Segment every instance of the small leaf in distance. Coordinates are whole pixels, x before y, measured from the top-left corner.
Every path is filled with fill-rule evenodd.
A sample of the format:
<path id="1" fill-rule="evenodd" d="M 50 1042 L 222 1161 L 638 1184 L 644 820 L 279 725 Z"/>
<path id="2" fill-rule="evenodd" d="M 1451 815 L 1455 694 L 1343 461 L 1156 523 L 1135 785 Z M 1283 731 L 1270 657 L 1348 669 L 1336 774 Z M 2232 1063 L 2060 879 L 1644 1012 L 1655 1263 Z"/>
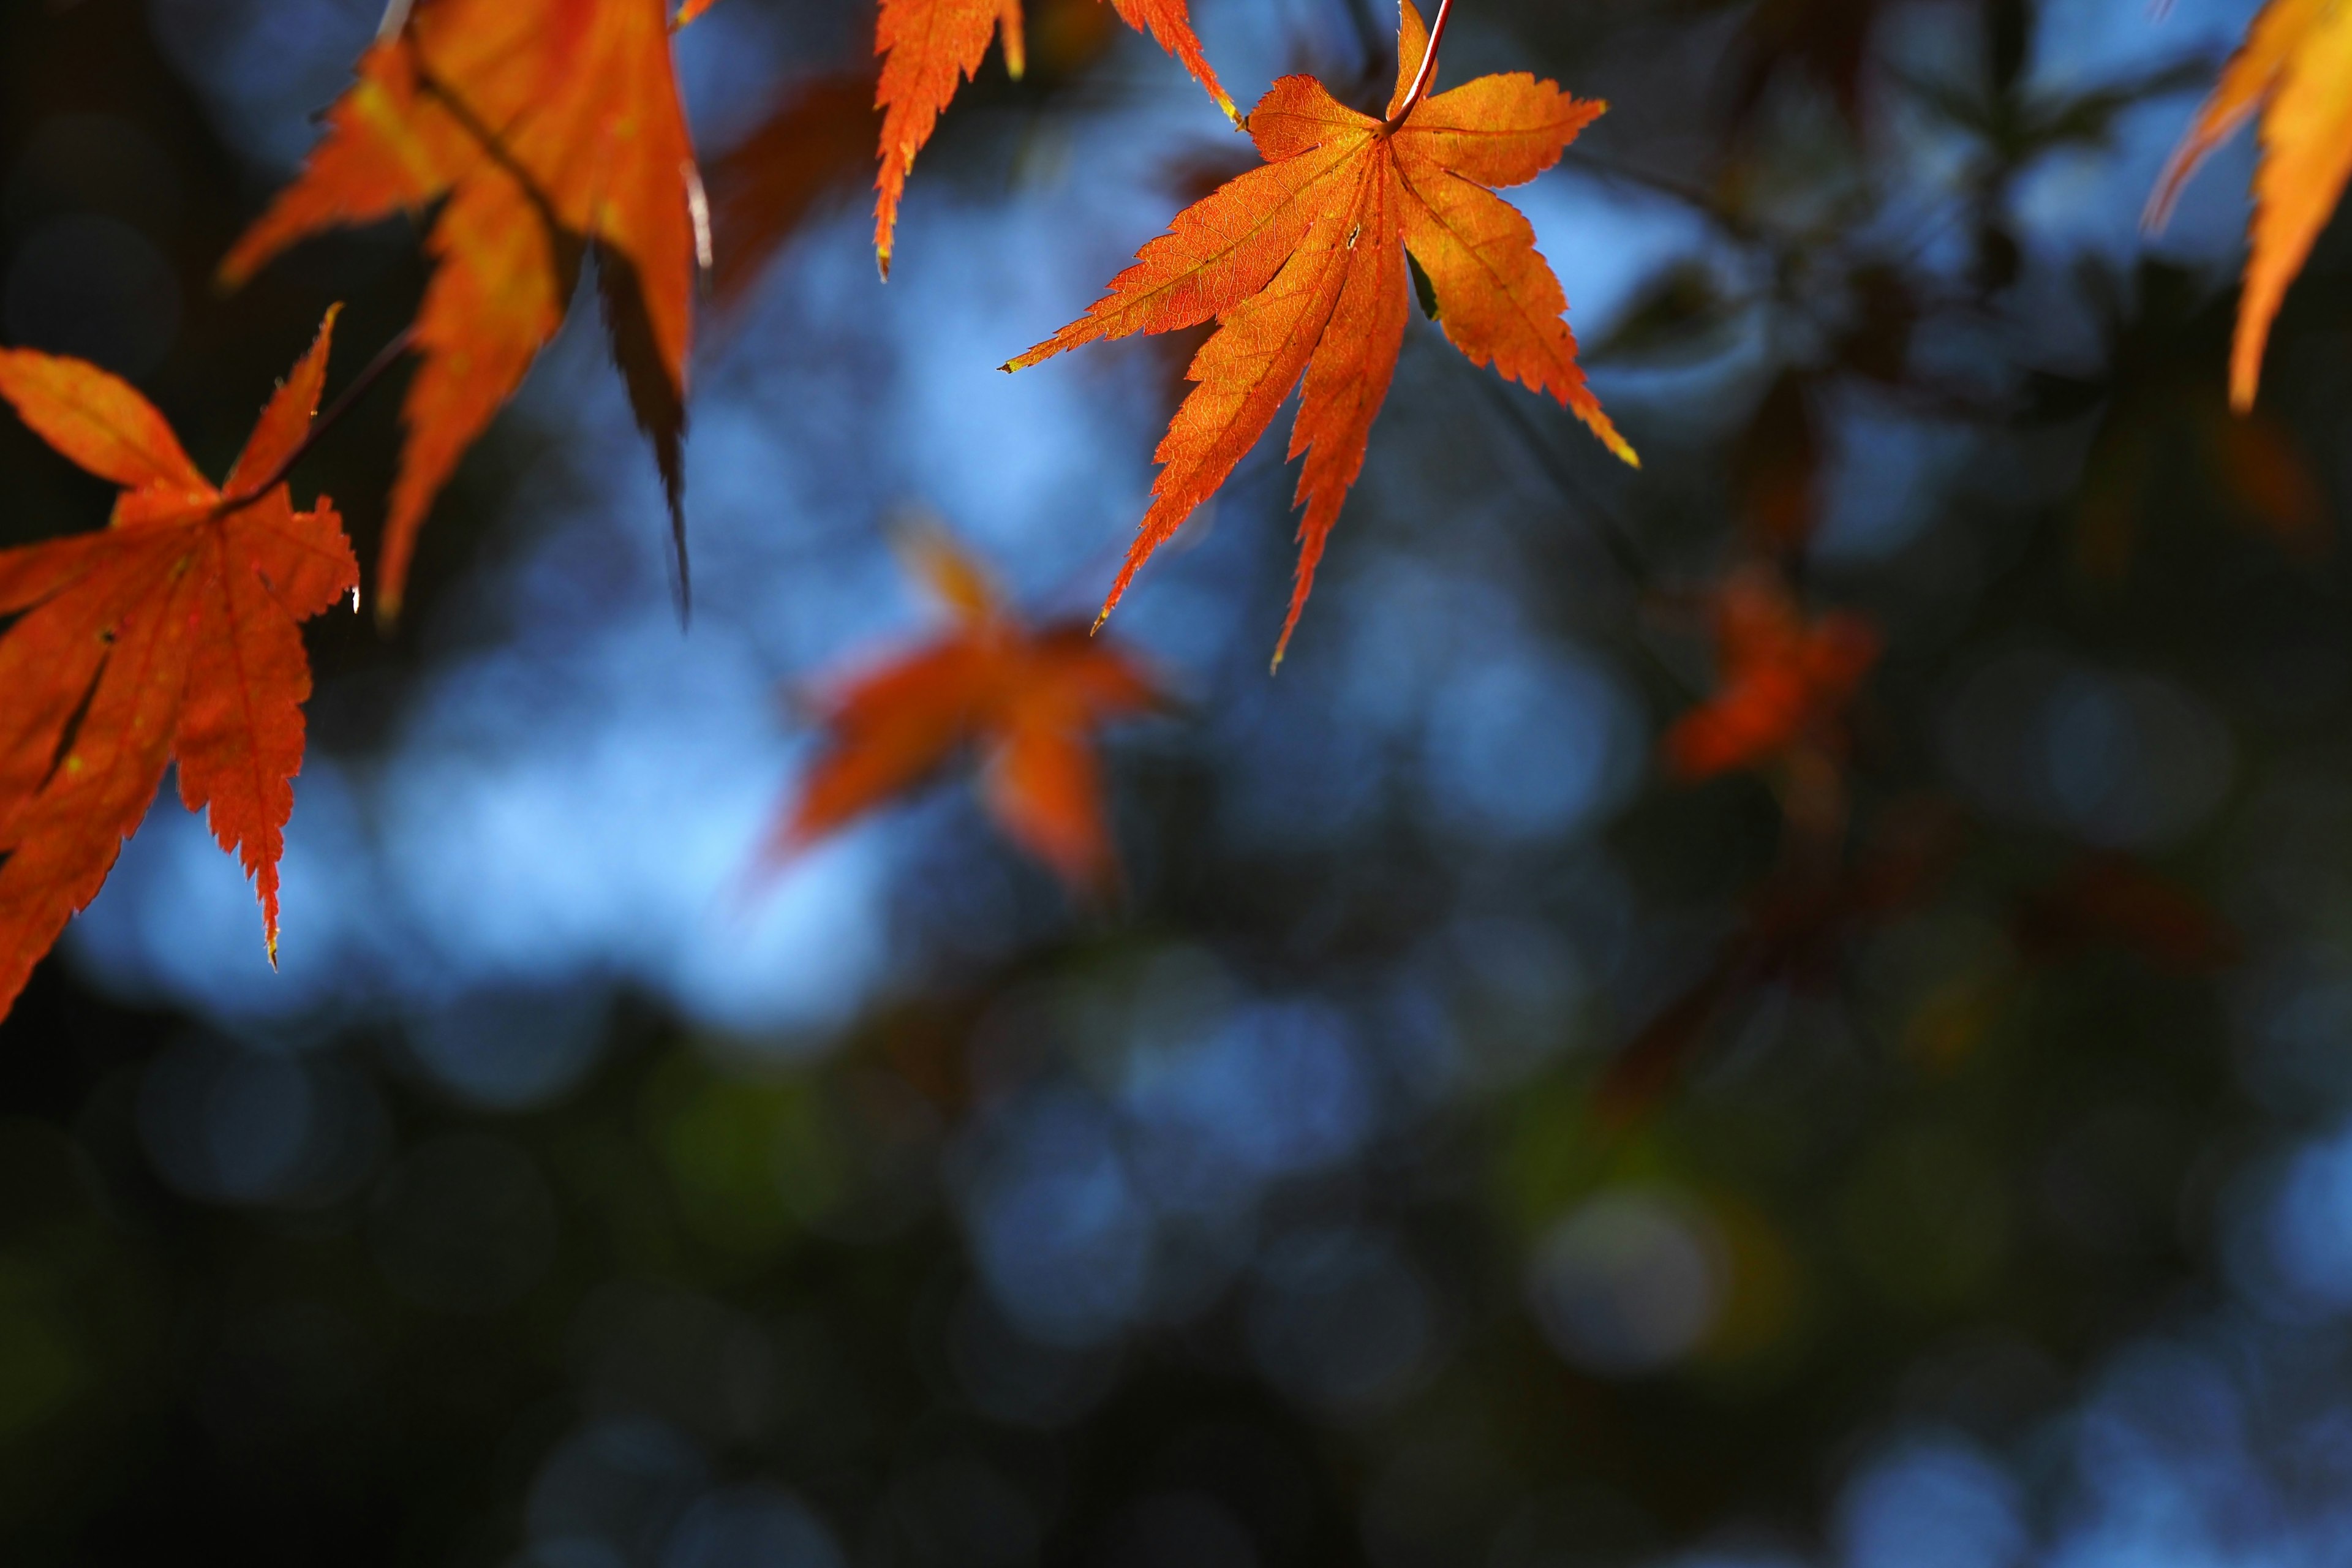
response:
<path id="1" fill-rule="evenodd" d="M 709 184 L 715 244 L 714 292 L 722 306 L 740 299 L 761 268 L 797 227 L 837 193 L 853 188 L 866 167 L 881 124 L 870 73 L 843 73 L 796 85 L 761 125 L 711 164 Z"/>
<path id="2" fill-rule="evenodd" d="M 1843 711 L 1879 656 L 1883 640 L 1867 619 L 1846 611 L 1808 618 L 1791 598 L 1778 574 L 1759 567 L 1738 571 L 1716 592 L 1714 612 L 1719 685 L 1716 695 L 1678 720 L 1665 736 L 1663 750 L 1673 773 L 1692 782 L 1735 770 L 1758 768 L 1802 748 L 1835 749 Z"/>
<path id="3" fill-rule="evenodd" d="M 1654 273 L 1599 338 L 1586 347 L 1586 359 L 1636 363 L 1687 363 L 1714 356 L 1729 344 L 1738 304 L 1727 297 L 1715 269 L 1697 258 L 1684 258 Z"/>
<path id="4" fill-rule="evenodd" d="M 1033 627 L 1011 611 L 985 571 L 935 526 L 904 531 L 897 542 L 907 568 L 950 611 L 950 628 L 930 641 L 831 687 L 814 700 L 826 740 L 798 795 L 771 837 L 763 862 L 772 868 L 880 805 L 916 788 L 967 750 L 982 759 L 984 804 L 1001 828 L 1083 897 L 1098 900 L 1112 894 L 1118 879 L 1092 736 L 1107 721 L 1160 705 L 1160 689 L 1141 665 L 1109 639 L 1094 637 L 1082 621 Z"/>
<path id="5" fill-rule="evenodd" d="M 2125 854 L 2105 851 L 2084 854 L 2053 882 L 2020 899 L 2010 921 L 2010 932 L 2020 953 L 2032 963 L 2052 964 L 2071 961 L 2103 944 L 2129 951 L 2164 972 L 2200 974 L 2228 968 L 2243 959 L 2244 941 L 2229 921 L 2196 894 Z"/>
<path id="6" fill-rule="evenodd" d="M 1759 546 L 1773 552 L 1794 552 L 1811 538 L 1819 519 L 1822 443 L 1812 405 L 1811 377 L 1797 370 L 1784 370 L 1772 383 L 1731 449 L 1729 466 L 1734 502 L 1744 528 Z"/>

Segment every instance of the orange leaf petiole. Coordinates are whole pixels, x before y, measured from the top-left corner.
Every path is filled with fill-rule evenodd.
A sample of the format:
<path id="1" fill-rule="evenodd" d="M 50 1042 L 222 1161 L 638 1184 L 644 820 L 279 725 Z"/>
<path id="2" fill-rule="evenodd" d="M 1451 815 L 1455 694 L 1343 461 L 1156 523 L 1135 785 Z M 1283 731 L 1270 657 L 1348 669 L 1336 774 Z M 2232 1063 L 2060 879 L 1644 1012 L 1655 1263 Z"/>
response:
<path id="1" fill-rule="evenodd" d="M 1434 76 L 1442 40 L 1449 21 L 1454 0 L 1442 0 L 1431 27 L 1426 48 L 1414 79 L 1398 108 L 1385 121 L 1385 129 L 1391 133 L 1400 128 L 1417 104 L 1426 94 Z"/>
<path id="2" fill-rule="evenodd" d="M 222 498 L 214 510 L 216 516 L 225 516 L 257 501 L 288 479 L 295 466 L 328 431 L 364 396 L 400 357 L 414 346 L 416 333 L 413 324 L 392 338 L 344 391 L 310 424 L 299 442 L 262 479 Z"/>

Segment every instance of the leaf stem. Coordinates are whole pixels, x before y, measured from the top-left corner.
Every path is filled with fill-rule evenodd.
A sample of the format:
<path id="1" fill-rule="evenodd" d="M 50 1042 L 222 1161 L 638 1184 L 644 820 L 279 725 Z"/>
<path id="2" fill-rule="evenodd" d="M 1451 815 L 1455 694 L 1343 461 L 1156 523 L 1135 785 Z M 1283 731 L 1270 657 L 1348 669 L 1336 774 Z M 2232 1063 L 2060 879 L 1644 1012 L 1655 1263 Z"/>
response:
<path id="1" fill-rule="evenodd" d="M 380 21 L 375 41 L 382 44 L 398 35 L 404 28 L 414 0 L 389 0 L 385 11 Z"/>
<path id="2" fill-rule="evenodd" d="M 380 380 L 396 360 L 415 345 L 416 331 L 413 323 L 385 343 L 373 359 L 329 406 L 313 420 L 299 441 L 268 474 L 236 493 L 223 497 L 215 510 L 222 516 L 254 503 L 286 481 L 294 467 Z"/>
<path id="3" fill-rule="evenodd" d="M 1430 29 L 1426 48 L 1415 77 L 1396 110 L 1385 121 L 1385 129 L 1391 133 L 1398 130 L 1426 93 L 1434 76 L 1442 40 L 1449 22 L 1454 0 L 1440 0 L 1439 9 Z"/>

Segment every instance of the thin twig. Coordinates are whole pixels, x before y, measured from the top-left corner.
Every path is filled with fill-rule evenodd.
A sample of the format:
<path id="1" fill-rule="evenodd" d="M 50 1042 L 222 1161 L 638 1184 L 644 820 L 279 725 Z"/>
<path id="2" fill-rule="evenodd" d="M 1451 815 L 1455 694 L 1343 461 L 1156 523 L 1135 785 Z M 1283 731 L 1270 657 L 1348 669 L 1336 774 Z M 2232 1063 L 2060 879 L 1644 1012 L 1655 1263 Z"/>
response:
<path id="1" fill-rule="evenodd" d="M 1384 125 L 1386 131 L 1392 132 L 1399 129 L 1426 92 L 1434 76 L 1442 39 L 1448 24 L 1454 0 L 1442 0 L 1437 14 L 1431 27 L 1424 54 L 1415 77 L 1395 112 L 1389 116 Z"/>
<path id="2" fill-rule="evenodd" d="M 348 387 L 313 421 L 295 447 L 264 478 L 218 501 L 215 513 L 223 516 L 257 501 L 286 480 L 293 468 L 316 443 L 365 395 L 399 358 L 415 345 L 416 333 L 414 323 L 390 340 Z"/>

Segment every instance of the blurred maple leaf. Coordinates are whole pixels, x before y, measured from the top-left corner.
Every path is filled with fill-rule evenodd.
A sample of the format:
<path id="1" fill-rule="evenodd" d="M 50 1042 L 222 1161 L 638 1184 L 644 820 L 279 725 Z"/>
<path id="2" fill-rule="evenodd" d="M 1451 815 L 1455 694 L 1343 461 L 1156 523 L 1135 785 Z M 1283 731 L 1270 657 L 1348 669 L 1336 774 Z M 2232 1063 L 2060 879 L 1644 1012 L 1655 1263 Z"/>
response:
<path id="1" fill-rule="evenodd" d="M 383 618 L 398 615 L 417 531 L 437 492 L 564 319 L 585 247 L 593 244 L 612 347 L 664 480 L 684 586 L 682 438 L 692 288 L 699 243 L 692 206 L 699 183 L 674 75 L 663 0 L 421 0 L 387 16 L 386 30 L 358 63 L 356 81 L 327 113 L 327 134 L 298 177 L 235 246 L 220 267 L 223 282 L 235 287 L 295 241 L 332 226 L 363 224 L 441 203 L 426 243 L 435 266 L 411 340 L 422 363 L 405 395 L 406 438 L 382 543 L 376 599 Z"/>
<path id="2" fill-rule="evenodd" d="M 2231 401 L 2242 412 L 2254 403 L 2268 334 L 2290 283 L 2298 274 L 2352 173 L 2352 11 L 2332 0 L 2272 0 L 2257 16 L 2160 177 L 2147 209 L 2150 227 L 2162 226 L 2185 183 L 2208 155 L 2258 113 L 2260 158 L 2253 178 L 2254 213 L 2230 369 Z"/>
<path id="3" fill-rule="evenodd" d="M 714 246 L 713 290 L 723 304 L 738 300 L 771 255 L 818 205 L 853 182 L 864 166 L 880 124 L 870 73 L 843 73 L 796 85 L 760 126 L 712 163 L 709 184 Z"/>
<path id="4" fill-rule="evenodd" d="M 257 891 L 272 963 L 278 942 L 278 863 L 303 752 L 310 670 L 297 626 L 357 589 L 358 571 L 336 512 L 322 497 L 310 511 L 295 512 L 282 473 L 304 442 L 323 384 L 334 313 L 331 310 L 312 347 L 269 402 L 224 486 L 215 488 L 195 469 L 163 417 L 131 385 L 81 361 L 0 349 L 0 394 L 46 442 L 87 470 L 122 487 L 108 530 L 0 552 L 0 616 L 16 617 L 0 641 L 0 1016 L 71 916 L 94 898 L 173 760 L 186 807 L 205 810 L 221 847 L 238 854 Z"/>
<path id="5" fill-rule="evenodd" d="M 2192 891 L 2159 876 L 2130 857 L 2110 851 L 2084 854 L 2052 884 L 2020 900 L 2011 921 L 2011 937 L 2027 962 L 2051 965 L 2074 959 L 2103 942 L 2117 946 L 2169 973 L 2204 973 L 2229 967 L 2242 957 L 2243 941 L 2231 925 Z"/>
<path id="6" fill-rule="evenodd" d="M 1791 68 L 1811 76 L 1827 92 L 1849 125 L 1859 122 L 1863 68 L 1880 13 L 1891 8 L 1889 0 L 1757 0 L 1740 26 L 1735 48 L 1736 76 L 1730 93 L 1729 119 L 1734 125 L 1745 125 L 1753 118 L 1773 79 Z"/>
<path id="7" fill-rule="evenodd" d="M 1809 855 L 1791 858 L 1751 896 L 1745 921 L 1696 982 L 1662 1010 L 1611 1060 L 1595 1089 L 1595 1111 L 1603 1121 L 1623 1121 L 1651 1108 L 1704 1047 L 1727 1011 L 1775 985 L 1816 992 L 1832 983 L 1854 936 L 1922 904 L 1942 886 L 1964 843 L 1969 825 L 1959 814 L 1941 800 L 1919 797 L 1895 802 L 1879 814 L 1860 852 L 1827 869 Z"/>
<path id="8" fill-rule="evenodd" d="M 769 859 L 779 862 L 918 784 L 969 747 L 984 759 L 986 807 L 1007 834 L 1081 894 L 1101 898 L 1118 878 L 1091 732 L 1110 719 L 1151 709 L 1162 700 L 1159 686 L 1137 661 L 1077 620 L 1031 628 L 1008 609 L 985 572 L 937 529 L 910 530 L 901 540 L 907 563 L 954 617 L 946 635 L 839 685 L 815 700 L 827 742 L 769 845 Z"/>
<path id="9" fill-rule="evenodd" d="M 1278 79 L 1245 121 L 1265 163 L 1184 210 L 1080 319 L 1003 367 L 1016 371 L 1089 342 L 1220 323 L 1190 367 L 1193 387 L 1155 454 L 1154 500 L 1102 609 L 1107 617 L 1141 565 L 1223 482 L 1264 432 L 1303 375 L 1305 387 L 1289 456 L 1307 456 L 1294 504 L 1305 507 L 1297 584 L 1275 659 L 1277 666 L 1308 595 L 1328 535 L 1366 457 L 1370 432 L 1391 379 L 1414 293 L 1407 251 L 1430 279 L 1444 331 L 1471 360 L 1558 398 L 1628 464 L 1638 461 L 1584 383 L 1559 284 L 1537 249 L 1528 219 L 1487 188 L 1525 183 L 1552 165 L 1579 131 L 1604 110 L 1525 73 L 1484 77 L 1437 97 L 1418 97 L 1435 72 L 1431 32 L 1410 0 L 1402 0 L 1398 77 L 1385 122 L 1344 107 L 1310 76 Z"/>
<path id="10" fill-rule="evenodd" d="M 875 247 L 883 277 L 889 275 L 898 207 L 914 162 L 961 83 L 976 74 L 992 39 L 1001 31 L 1007 72 L 1017 79 L 1026 68 L 1023 0 L 880 0 L 875 48 L 883 58 L 877 91 L 877 106 L 883 110 Z M 1120 16 L 1176 57 L 1237 124 L 1242 117 L 1209 64 L 1190 23 L 1187 0 L 1108 0 Z"/>
<path id="11" fill-rule="evenodd" d="M 1816 527 L 1822 499 L 1822 440 L 1812 402 L 1817 375 L 1786 367 L 1773 379 L 1728 455 L 1728 477 L 1741 523 L 1759 547 L 1782 553 L 1794 552 L 1809 540 Z"/>
<path id="12" fill-rule="evenodd" d="M 1807 618 L 1776 574 L 1761 567 L 1738 571 L 1716 591 L 1713 611 L 1720 679 L 1717 694 L 1679 719 L 1665 736 L 1662 748 L 1672 770 L 1686 781 L 1761 765 L 1801 747 L 1821 748 L 1835 744 L 1834 726 L 1882 650 L 1880 635 L 1865 618 L 1846 611 Z"/>
<path id="13" fill-rule="evenodd" d="M 2325 490 L 2293 430 L 2276 416 L 2258 408 L 2234 416 L 2210 372 L 2229 330 L 2209 306 L 2200 279 L 2182 268 L 2145 259 L 2126 282 L 2086 263 L 2079 282 L 2105 320 L 2107 342 L 2105 371 L 2096 381 L 2038 372 L 2032 378 L 2029 414 L 2034 419 L 2071 419 L 2103 399 L 2105 409 L 2087 450 L 2075 510 L 2074 549 L 2077 564 L 2095 576 L 2120 576 L 2137 553 L 2141 517 L 2150 488 L 2187 479 L 2209 488 L 2231 519 L 2271 540 L 2293 559 L 2310 563 L 2331 548 L 2330 512 Z"/>

